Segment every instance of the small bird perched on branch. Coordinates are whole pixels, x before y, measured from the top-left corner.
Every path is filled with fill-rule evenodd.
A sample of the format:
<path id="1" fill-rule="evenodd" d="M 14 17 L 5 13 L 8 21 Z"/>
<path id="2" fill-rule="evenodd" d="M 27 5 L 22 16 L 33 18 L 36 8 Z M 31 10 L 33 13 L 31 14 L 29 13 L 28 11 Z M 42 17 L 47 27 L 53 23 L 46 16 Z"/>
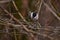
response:
<path id="1" fill-rule="evenodd" d="M 33 21 L 37 21 L 39 17 L 37 16 L 40 15 L 36 12 L 31 12 L 30 11 L 29 16 Z"/>

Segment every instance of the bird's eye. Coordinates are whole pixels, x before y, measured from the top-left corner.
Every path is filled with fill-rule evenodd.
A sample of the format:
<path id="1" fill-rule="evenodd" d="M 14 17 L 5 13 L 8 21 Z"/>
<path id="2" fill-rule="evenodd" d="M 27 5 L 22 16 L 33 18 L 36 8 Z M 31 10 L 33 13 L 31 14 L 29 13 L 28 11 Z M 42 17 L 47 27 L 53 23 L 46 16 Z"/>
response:
<path id="1" fill-rule="evenodd" d="M 32 14 L 33 18 L 38 14 L 34 13 Z"/>

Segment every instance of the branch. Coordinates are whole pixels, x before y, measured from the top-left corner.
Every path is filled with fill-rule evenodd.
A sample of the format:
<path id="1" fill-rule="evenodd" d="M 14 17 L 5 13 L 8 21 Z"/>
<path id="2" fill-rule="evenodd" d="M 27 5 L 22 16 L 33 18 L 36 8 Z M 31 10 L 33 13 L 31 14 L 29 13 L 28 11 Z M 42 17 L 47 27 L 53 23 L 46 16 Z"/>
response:
<path id="1" fill-rule="evenodd" d="M 13 18 L 17 23 L 21 24 L 26 31 L 28 31 L 28 29 L 17 19 L 10 13 L 5 9 L 0 6 L 0 8 L 10 16 L 11 16 L 12 20 Z"/>
<path id="2" fill-rule="evenodd" d="M 1 2 L 0 0 L 0 4 L 7 3 L 11 1 L 12 0 L 5 0 L 7 1 L 2 0 Z"/>
<path id="3" fill-rule="evenodd" d="M 50 5 L 53 10 L 57 13 L 59 13 L 54 7 L 50 1 L 49 3 Z"/>
<path id="4" fill-rule="evenodd" d="M 19 11 L 14 1 L 15 0 L 12 0 L 12 2 L 16 10 L 20 16 L 23 20 L 25 22 L 28 24 L 29 24 L 24 18 L 20 12 Z"/>
<path id="5" fill-rule="evenodd" d="M 34 32 L 31 30 L 29 30 L 28 27 L 27 29 L 25 25 L 24 25 L 17 19 L 10 13 L 5 9 L 0 6 L 0 8 L 10 16 L 11 16 L 11 18 L 15 20 L 15 21 L 21 25 L 22 25 L 22 26 L 25 30 L 26 31 L 29 33 L 31 33 L 31 31 Z M 5 24 L 4 23 L 4 25 L 5 25 Z M 8 24 L 7 23 L 7 25 L 8 25 Z"/>
<path id="6" fill-rule="evenodd" d="M 43 0 L 41 0 L 41 3 L 39 4 L 38 13 L 38 15 L 41 10 L 42 4 L 43 4 Z"/>
<path id="7" fill-rule="evenodd" d="M 49 9 L 56 18 L 60 21 L 60 17 L 58 16 L 57 15 L 52 9 L 52 8 L 49 7 L 47 3 L 43 2 L 45 6 Z"/>
<path id="8" fill-rule="evenodd" d="M 25 25 L 24 25 L 17 19 L 10 13 L 5 9 L 1 7 L 0 8 L 10 16 L 11 16 L 12 20 L 13 19 L 21 25 L 22 25 L 25 30 L 30 33 L 35 33 L 33 34 L 41 35 L 45 37 L 47 37 L 53 39 L 53 38 L 45 34 L 41 34 L 39 31 L 39 33 L 32 30 L 30 30 L 27 28 L 26 27 Z M 21 14 L 19 13 L 21 12 L 18 12 L 22 18 L 23 18 Z M 24 20 L 25 22 L 25 19 Z"/>

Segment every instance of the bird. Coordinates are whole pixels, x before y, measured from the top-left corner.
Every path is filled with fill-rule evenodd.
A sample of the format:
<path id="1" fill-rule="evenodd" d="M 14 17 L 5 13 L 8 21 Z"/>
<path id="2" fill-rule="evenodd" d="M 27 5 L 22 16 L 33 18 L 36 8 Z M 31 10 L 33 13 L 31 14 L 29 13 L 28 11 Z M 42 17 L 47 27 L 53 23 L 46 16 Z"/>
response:
<path id="1" fill-rule="evenodd" d="M 30 12 L 29 14 L 30 18 L 34 21 L 37 21 L 39 17 L 38 18 L 39 14 L 36 12 Z"/>

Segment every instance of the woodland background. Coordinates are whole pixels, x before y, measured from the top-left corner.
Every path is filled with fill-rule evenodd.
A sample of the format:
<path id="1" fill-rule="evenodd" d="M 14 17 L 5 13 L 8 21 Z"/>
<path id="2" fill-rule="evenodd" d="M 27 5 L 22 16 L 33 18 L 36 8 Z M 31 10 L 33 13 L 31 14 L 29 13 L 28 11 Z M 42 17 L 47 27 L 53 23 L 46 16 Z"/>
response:
<path id="1" fill-rule="evenodd" d="M 0 40 L 60 40 L 60 0 L 0 0 Z M 38 21 L 34 21 L 30 19 L 28 15 L 29 13 L 29 11 L 33 11 L 34 12 L 35 11 L 39 13 L 39 17 Z"/>

